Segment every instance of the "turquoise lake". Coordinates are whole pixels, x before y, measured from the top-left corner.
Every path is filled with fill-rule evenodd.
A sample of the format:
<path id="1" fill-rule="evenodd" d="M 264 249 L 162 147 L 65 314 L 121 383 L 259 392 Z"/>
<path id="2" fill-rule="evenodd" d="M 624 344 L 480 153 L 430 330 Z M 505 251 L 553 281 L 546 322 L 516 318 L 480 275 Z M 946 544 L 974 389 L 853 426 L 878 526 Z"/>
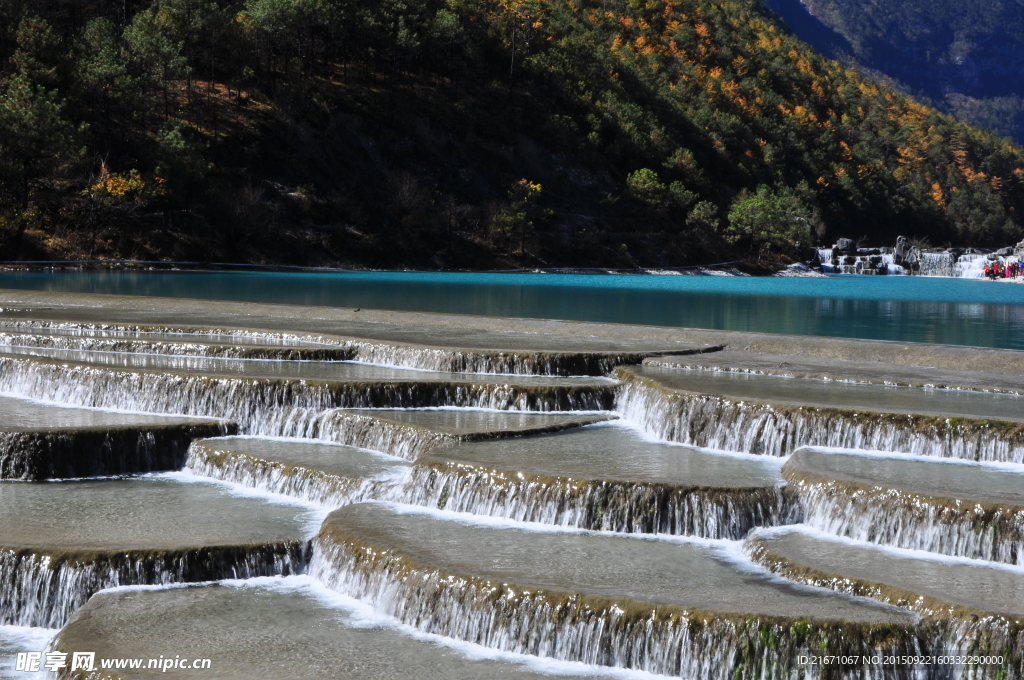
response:
<path id="1" fill-rule="evenodd" d="M 0 273 L 0 288 L 30 290 L 192 298 L 558 319 L 765 332 L 1024 349 L 1024 285 L 948 278 L 885 276 L 839 276 L 824 278 L 775 278 L 676 276 L 389 272 L 8 272 Z"/>

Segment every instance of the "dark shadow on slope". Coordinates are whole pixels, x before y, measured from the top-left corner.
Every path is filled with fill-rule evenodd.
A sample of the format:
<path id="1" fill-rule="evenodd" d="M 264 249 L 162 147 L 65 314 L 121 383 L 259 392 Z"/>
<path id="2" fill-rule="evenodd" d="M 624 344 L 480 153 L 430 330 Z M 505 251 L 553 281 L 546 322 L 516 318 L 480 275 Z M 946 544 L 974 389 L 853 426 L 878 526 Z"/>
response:
<path id="1" fill-rule="evenodd" d="M 839 61 L 847 61 L 853 57 L 855 51 L 847 39 L 839 33 L 833 30 L 811 14 L 801 0 L 765 0 L 765 5 L 779 16 L 788 28 L 802 40 L 810 45 L 823 56 Z"/>

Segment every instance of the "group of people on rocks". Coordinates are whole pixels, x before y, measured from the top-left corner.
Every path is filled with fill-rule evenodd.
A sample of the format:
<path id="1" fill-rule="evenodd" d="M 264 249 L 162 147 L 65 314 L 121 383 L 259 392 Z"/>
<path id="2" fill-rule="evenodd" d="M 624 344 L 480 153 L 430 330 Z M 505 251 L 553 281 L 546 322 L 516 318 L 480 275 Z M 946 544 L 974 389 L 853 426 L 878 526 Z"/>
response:
<path id="1" fill-rule="evenodd" d="M 983 271 L 985 276 L 991 279 L 1006 278 L 1016 278 L 1024 273 L 1024 265 L 1020 262 L 1014 262 L 1004 263 L 997 261 L 990 264 L 986 264 Z"/>

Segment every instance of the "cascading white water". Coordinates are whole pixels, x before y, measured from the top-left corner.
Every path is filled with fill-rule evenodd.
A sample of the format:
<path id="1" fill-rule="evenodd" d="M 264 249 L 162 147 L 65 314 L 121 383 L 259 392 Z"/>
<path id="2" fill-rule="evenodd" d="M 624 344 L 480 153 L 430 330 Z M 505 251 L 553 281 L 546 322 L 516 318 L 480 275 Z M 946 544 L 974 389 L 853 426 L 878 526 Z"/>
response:
<path id="1" fill-rule="evenodd" d="M 836 274 L 871 274 L 894 275 L 905 275 L 910 273 L 907 269 L 895 263 L 892 253 L 882 253 L 878 255 L 854 255 L 840 254 L 834 259 L 830 248 L 819 248 L 818 253 L 823 273 Z"/>
<path id="2" fill-rule="evenodd" d="M 671 391 L 646 378 L 621 370 L 615 408 L 626 418 L 657 438 L 694 446 L 777 456 L 788 455 L 801 446 L 814 446 L 887 451 L 989 462 L 1024 463 L 1024 427 L 1011 425 L 1002 430 L 987 422 L 908 415 L 863 413 L 834 409 L 776 405 L 732 399 L 711 395 Z"/>
<path id="3" fill-rule="evenodd" d="M 903 548 L 928 551 L 948 555 L 1024 565 L 1024 509 L 997 508 L 932 498 L 895 489 L 863 488 L 839 482 L 818 482 L 791 480 L 790 489 L 799 499 L 806 525 L 840 536 Z"/>
<path id="4" fill-rule="evenodd" d="M 990 262 L 985 254 L 972 253 L 962 255 L 957 261 L 955 267 L 955 276 L 962 278 L 980 278 L 984 277 L 984 266 Z"/>
<path id="5" fill-rule="evenodd" d="M 457 349 L 424 347 L 359 341 L 351 341 L 348 345 L 355 353 L 355 359 L 362 362 L 441 372 L 558 376 L 604 376 L 619 365 L 641 363 L 650 353 L 631 352 L 609 353 L 522 351 L 518 352 L 491 352 Z"/>
<path id="6" fill-rule="evenodd" d="M 915 678 L 937 678 L 953 680 L 974 680 L 980 678 L 1003 680 L 1020 677 L 1024 669 L 1024 628 L 1019 620 L 999 615 L 982 616 L 908 593 L 892 591 L 880 585 L 820 572 L 793 562 L 772 550 L 769 545 L 755 538 L 743 547 L 754 561 L 785 578 L 814 587 L 823 587 L 855 597 L 867 597 L 916 611 L 924 617 L 916 628 L 922 654 L 940 657 L 1002 657 L 1002 663 L 935 663 L 928 666 L 912 666 Z"/>
<path id="7" fill-rule="evenodd" d="M 958 259 L 953 253 L 945 252 L 926 252 L 921 253 L 919 264 L 919 275 L 924 276 L 929 276 L 952 277 L 957 276 L 957 271 L 956 264 Z"/>
<path id="8" fill-rule="evenodd" d="M 459 437 L 421 427 L 407 425 L 376 418 L 372 414 L 364 415 L 340 411 L 332 411 L 324 414 L 316 423 L 317 438 L 341 444 L 383 452 L 409 460 L 414 460 L 427 451 L 438 446 L 459 441 Z"/>
<path id="9" fill-rule="evenodd" d="M 69 405 L 223 418 L 236 423 L 241 433 L 274 436 L 316 437 L 323 414 L 331 409 L 342 408 L 456 406 L 505 410 L 557 411 L 578 410 L 608 410 L 612 399 L 612 387 L 603 385 L 527 386 L 499 382 L 459 383 L 427 382 L 379 382 L 335 383 L 277 379 L 214 378 L 195 375 L 107 369 L 41 360 L 0 357 L 0 391 Z"/>
<path id="10" fill-rule="evenodd" d="M 304 573 L 309 559 L 309 543 L 288 542 L 276 544 L 158 551 L 98 551 L 75 553 L 36 554 L 33 550 L 0 549 L 0 625 L 12 625 L 60 628 L 69 616 L 99 590 L 123 585 L 166 584 L 236 578 L 246 578 Z"/>
<path id="11" fill-rule="evenodd" d="M 640 363 L 650 352 L 496 351 L 445 348 L 314 335 L 220 329 L 149 327 L 0 320 L 0 346 L 18 346 L 77 350 L 135 352 L 155 354 L 257 359 L 351 361 L 431 371 L 515 375 L 574 376 L 604 376 L 619 365 Z M 54 335 L 32 334 L 33 330 L 60 332 Z M 160 339 L 146 338 L 147 334 L 161 334 Z M 230 343 L 239 339 L 246 343 L 235 346 Z M 182 335 L 180 342 L 166 336 Z"/>
<path id="12" fill-rule="evenodd" d="M 189 450 L 186 467 L 198 475 L 238 484 L 246 487 L 288 496 L 327 507 L 333 507 L 373 499 L 390 499 L 396 496 L 402 480 L 397 476 L 379 479 L 357 479 L 344 477 L 309 468 L 261 459 L 231 451 L 222 451 L 201 442 L 194 442 Z"/>
<path id="13" fill-rule="evenodd" d="M 514 520 L 588 529 L 630 533 L 656 533 L 734 539 L 743 538 L 754 526 L 772 526 L 799 521 L 799 513 L 780 488 L 775 486 L 731 489 L 690 488 L 680 485 L 571 479 L 495 470 L 454 462 L 427 461 L 413 467 L 398 498 L 407 503 Z"/>
<path id="14" fill-rule="evenodd" d="M 334 590 L 371 604 L 374 608 L 424 632 L 467 641 L 503 651 L 687 678 L 768 680 L 785 677 L 823 678 L 823 667 L 798 664 L 799 656 L 826 650 L 830 654 L 920 654 L 917 636 L 893 626 L 835 624 L 826 629 L 816 626 L 801 627 L 750 615 L 727 616 L 643 608 L 625 610 L 607 600 L 538 589 L 522 589 L 507 583 L 417 567 L 389 551 L 351 544 L 323 532 L 315 541 L 310 573 Z M 873 680 L 924 678 L 906 667 L 892 668 L 865 662 L 826 677 Z"/>
<path id="15" fill-rule="evenodd" d="M 862 274 L 915 275 L 935 277 L 984 278 L 983 266 L 992 262 L 985 253 L 968 253 L 957 255 L 959 251 L 921 252 L 917 271 L 913 271 L 904 266 L 896 264 L 892 253 L 882 252 L 878 255 L 861 255 L 842 253 L 833 259 L 832 248 L 818 248 L 818 254 L 823 273 L 840 274 Z M 994 258 L 1004 264 L 1017 261 L 1015 256 Z"/>

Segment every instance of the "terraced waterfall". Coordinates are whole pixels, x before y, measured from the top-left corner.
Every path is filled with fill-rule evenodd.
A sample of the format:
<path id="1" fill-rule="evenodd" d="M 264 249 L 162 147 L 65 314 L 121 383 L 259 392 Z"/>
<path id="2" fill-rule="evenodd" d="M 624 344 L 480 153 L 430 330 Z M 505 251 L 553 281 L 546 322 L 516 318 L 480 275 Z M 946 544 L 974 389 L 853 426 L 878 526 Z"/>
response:
<path id="1" fill-rule="evenodd" d="M 959 349 L 938 350 L 931 364 L 871 362 L 865 341 L 822 341 L 783 357 L 727 347 L 712 330 L 683 340 L 623 327 L 580 325 L 560 336 L 536 337 L 469 319 L 465 347 L 441 344 L 410 314 L 378 327 L 324 310 L 316 320 L 281 306 L 247 314 L 250 326 L 209 324 L 155 300 L 134 311 L 97 295 L 88 311 L 55 297 L 47 306 L 4 303 L 0 318 L 0 677 L 32 677 L 12 667 L 39 651 L 40 678 L 203 678 L 179 664 L 182 656 L 207 658 L 215 678 L 473 679 L 561 676 L 756 680 L 810 678 L 883 680 L 1024 679 L 1024 369 L 1019 353 L 987 349 L 1000 375 L 962 371 Z M 141 668 L 100 668 L 103 659 L 143 658 Z M 71 667 L 75 652 L 95 652 L 95 667 Z M 45 651 L 68 661 L 47 670 Z"/>

